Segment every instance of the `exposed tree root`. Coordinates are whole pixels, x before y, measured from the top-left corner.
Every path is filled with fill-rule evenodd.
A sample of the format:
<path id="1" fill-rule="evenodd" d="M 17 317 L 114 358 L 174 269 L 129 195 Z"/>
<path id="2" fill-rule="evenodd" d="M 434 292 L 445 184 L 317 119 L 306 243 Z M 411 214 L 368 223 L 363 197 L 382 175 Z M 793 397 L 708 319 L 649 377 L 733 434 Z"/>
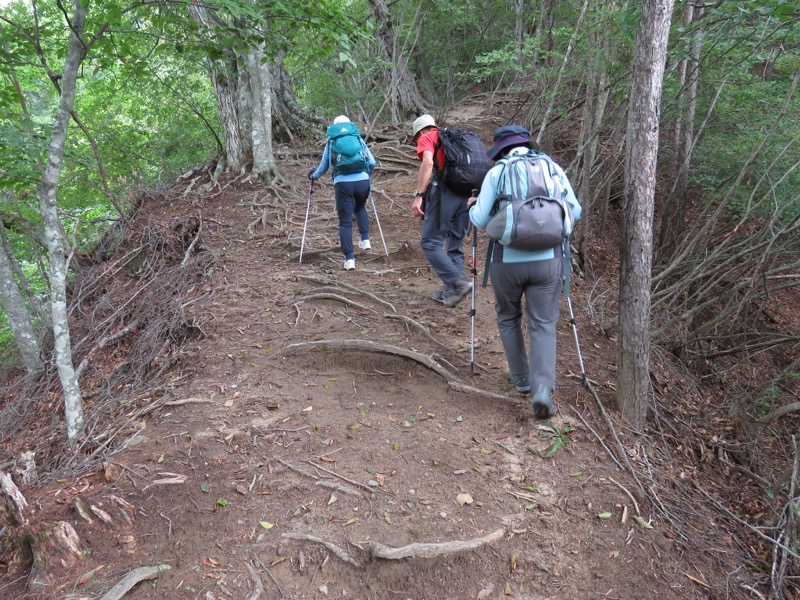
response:
<path id="1" fill-rule="evenodd" d="M 156 578 L 161 576 L 164 571 L 172 569 L 169 565 L 163 564 L 156 566 L 137 568 L 129 573 L 99 600 L 119 600 L 139 582 Z"/>
<path id="2" fill-rule="evenodd" d="M 311 535 L 287 532 L 282 534 L 283 538 L 317 543 L 322 545 L 343 561 L 360 568 L 360 566 L 347 552 L 335 545 L 320 538 Z"/>
<path id="3" fill-rule="evenodd" d="M 334 349 L 355 350 L 364 350 L 372 352 L 380 352 L 405 357 L 420 363 L 439 374 L 447 380 L 456 379 L 454 375 L 433 359 L 433 357 L 400 347 L 378 343 L 367 340 L 316 340 L 318 341 L 302 342 L 292 344 L 286 347 L 286 350 L 315 347 L 322 347 Z"/>
<path id="4" fill-rule="evenodd" d="M 397 548 L 387 546 L 378 542 L 370 542 L 369 549 L 372 557 L 396 560 L 406 558 L 431 558 L 443 555 L 473 550 L 502 538 L 504 534 L 504 529 L 499 529 L 483 537 L 464 541 L 455 541 L 439 543 L 414 543 Z"/>

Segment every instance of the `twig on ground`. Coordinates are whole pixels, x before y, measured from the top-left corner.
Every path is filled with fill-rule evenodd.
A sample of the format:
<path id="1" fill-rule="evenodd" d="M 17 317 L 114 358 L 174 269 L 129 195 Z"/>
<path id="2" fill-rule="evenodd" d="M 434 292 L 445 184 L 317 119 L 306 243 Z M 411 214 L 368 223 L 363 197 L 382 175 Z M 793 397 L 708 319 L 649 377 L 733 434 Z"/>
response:
<path id="1" fill-rule="evenodd" d="M 253 590 L 246 596 L 245 600 L 258 600 L 265 590 L 264 587 L 263 582 L 253 566 L 247 561 L 245 561 L 245 565 L 250 574 L 253 584 Z"/>
<path id="2" fill-rule="evenodd" d="M 781 551 L 782 547 L 787 547 L 797 548 L 797 535 L 796 522 L 797 516 L 800 511 L 800 496 L 797 491 L 798 479 L 800 475 L 800 457 L 796 437 L 792 434 L 791 439 L 794 452 L 792 464 L 792 473 L 790 485 L 788 492 L 788 501 L 781 513 L 778 525 L 778 531 L 775 544 L 772 551 L 773 559 L 771 574 L 772 593 L 774 598 L 784 598 L 785 580 L 787 571 L 790 567 L 789 553 Z"/>
<path id="3" fill-rule="evenodd" d="M 130 572 L 99 600 L 119 600 L 139 582 L 156 578 L 161 576 L 164 571 L 172 569 L 169 565 L 161 564 L 162 565 L 147 567 L 140 567 Z"/>
<path id="4" fill-rule="evenodd" d="M 402 547 L 396 548 L 384 545 L 378 542 L 370 542 L 369 549 L 372 556 L 376 558 L 392 559 L 415 558 L 431 558 L 447 554 L 473 550 L 502 538 L 505 530 L 499 529 L 494 532 L 483 537 L 465 541 L 456 541 L 440 543 L 413 543 Z"/>
<path id="5" fill-rule="evenodd" d="M 308 477 L 315 480 L 319 480 L 318 476 L 314 474 L 304 472 L 291 464 L 279 458 L 274 459 L 287 468 L 305 477 Z"/>
<path id="6" fill-rule="evenodd" d="M 279 595 L 281 599 L 284 598 L 284 593 L 281 588 L 277 581 L 274 577 L 269 569 L 261 560 L 258 556 L 254 556 L 254 558 L 258 563 L 264 570 L 268 575 L 278 590 Z"/>
<path id="7" fill-rule="evenodd" d="M 186 251 L 183 259 L 181 263 L 181 267 L 185 266 L 197 242 L 200 237 L 202 230 L 202 220 L 200 219 L 199 221 L 197 233 L 189 246 Z"/>
<path id="8" fill-rule="evenodd" d="M 575 407 L 571 407 L 583 424 L 595 437 L 621 471 L 624 471 L 625 469 L 611 449 L 607 446 L 601 436 L 590 426 L 586 420 L 582 415 Z"/>
<path id="9" fill-rule="evenodd" d="M 372 493 L 377 490 L 369 486 L 347 478 L 338 473 L 327 469 L 315 463 L 310 460 L 306 461 L 306 462 L 314 467 L 319 469 L 335 477 L 361 488 L 362 488 Z M 388 494 L 390 492 L 383 492 Z"/>
<path id="10" fill-rule="evenodd" d="M 308 541 L 320 544 L 329 550 L 340 559 L 356 567 L 361 567 L 346 551 L 331 543 L 314 536 L 303 534 L 287 532 L 282 534 L 282 538 L 304 541 Z"/>
<path id="11" fill-rule="evenodd" d="M 621 484 L 612 478 L 610 476 L 608 479 L 626 493 L 633 503 L 637 515 L 641 515 L 638 504 L 636 500 L 630 492 Z"/>
<path id="12" fill-rule="evenodd" d="M 785 552 L 792 556 L 796 559 L 800 560 L 800 554 L 785 545 L 763 533 L 759 529 L 736 515 L 714 498 L 700 486 L 695 482 L 692 484 L 713 504 L 719 509 L 736 521 L 769 543 L 781 548 Z"/>

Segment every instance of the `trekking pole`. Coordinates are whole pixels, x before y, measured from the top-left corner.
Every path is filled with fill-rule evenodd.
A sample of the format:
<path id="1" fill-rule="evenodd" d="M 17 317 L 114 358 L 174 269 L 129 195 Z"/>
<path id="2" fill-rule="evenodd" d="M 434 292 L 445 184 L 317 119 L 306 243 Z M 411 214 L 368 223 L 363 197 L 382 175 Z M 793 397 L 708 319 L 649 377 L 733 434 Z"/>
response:
<path id="1" fill-rule="evenodd" d="M 570 315 L 570 325 L 573 331 L 581 372 L 581 379 L 583 387 L 588 387 L 588 380 L 581 351 L 576 322 L 571 301 L 570 288 L 571 256 L 571 252 L 568 239 L 565 239 L 562 245 L 563 254 L 565 260 L 564 273 L 562 276 L 562 281 Z"/>
<path id="2" fill-rule="evenodd" d="M 314 183 L 313 177 L 310 181 L 310 185 L 308 197 L 307 208 L 304 222 L 300 254 L 299 259 L 299 263 L 302 263 L 302 259 L 304 247 L 304 243 L 306 235 L 307 224 L 309 216 Z"/>
<path id="3" fill-rule="evenodd" d="M 370 199 L 372 206 L 373 212 L 375 216 L 376 223 L 378 227 L 380 236 L 383 244 L 386 256 L 388 263 L 389 257 L 388 248 L 387 248 L 382 230 L 380 223 L 374 200 L 371 189 L 370 191 Z"/>
<path id="4" fill-rule="evenodd" d="M 472 228 L 472 253 L 471 274 L 473 279 L 473 283 L 471 297 L 471 335 L 470 358 L 470 374 L 474 376 L 474 372 L 475 363 L 474 359 L 475 341 L 475 328 L 476 306 L 475 299 L 477 280 L 476 255 L 477 241 L 477 228 L 473 223 Z M 472 189 L 472 196 L 477 197 L 478 193 L 478 189 Z"/>

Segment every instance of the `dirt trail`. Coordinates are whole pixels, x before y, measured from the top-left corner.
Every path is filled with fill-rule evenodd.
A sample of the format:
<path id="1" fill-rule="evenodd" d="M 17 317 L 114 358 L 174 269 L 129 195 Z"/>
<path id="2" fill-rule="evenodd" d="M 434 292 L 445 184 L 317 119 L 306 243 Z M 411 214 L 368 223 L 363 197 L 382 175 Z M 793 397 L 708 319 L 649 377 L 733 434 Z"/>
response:
<path id="1" fill-rule="evenodd" d="M 711 577 L 701 556 L 687 560 L 670 533 L 653 516 L 586 424 L 598 429 L 597 407 L 575 377 L 579 366 L 562 305 L 556 417 L 549 424 L 533 421 L 528 401 L 507 384 L 505 363 L 494 321 L 491 289 L 476 288 L 475 375 L 470 375 L 470 298 L 452 310 L 432 301 L 429 294 L 439 286 L 418 248 L 419 222 L 410 217 L 406 197 L 415 179 L 377 176 L 375 198 L 390 258 L 387 262 L 372 214 L 372 252 L 358 254 L 356 271 L 342 272 L 331 185 L 322 181 L 315 191 L 302 265 L 297 262 L 307 188 L 281 199 L 292 208 L 250 228 L 274 194 L 258 183 L 238 183 L 186 206 L 203 220 L 202 250 L 218 255 L 213 280 L 215 295 L 186 309 L 205 334 L 183 357 L 168 399 L 193 401 L 160 409 L 130 427 L 136 442 L 112 460 L 110 478 L 99 472 L 83 479 L 86 487 L 70 482 L 66 493 L 103 507 L 111 493 L 136 506 L 133 525 L 116 531 L 77 520 L 67 501 L 45 507 L 42 515 L 72 521 L 87 551 L 75 574 L 102 567 L 74 591 L 88 597 L 107 589 L 134 567 L 164 563 L 172 567 L 161 579 L 137 586 L 127 598 L 248 598 L 263 585 L 263 598 L 459 599 L 464 598 L 717 598 L 697 582 Z M 471 550 L 430 558 L 391 560 L 369 557 L 370 542 L 392 546 L 477 540 L 502 529 L 501 538 Z M 597 333 L 581 309 L 587 293 L 578 279 L 573 286 L 585 358 L 596 381 L 608 381 L 614 343 Z M 442 369 L 391 352 L 392 346 L 418 353 Z M 506 398 L 457 391 L 448 379 Z M 286 165 L 285 172 L 299 182 L 308 168 Z M 72 582 L 54 582 L 53 598 L 71 590 Z M 482 273 L 486 240 L 480 237 L 477 262 Z M 156 483 L 167 474 L 178 475 L 179 483 Z M 156 205 L 144 208 L 153 216 L 166 207 Z M 66 487 L 53 484 L 46 495 Z M 644 526 L 634 520 L 638 508 Z"/>

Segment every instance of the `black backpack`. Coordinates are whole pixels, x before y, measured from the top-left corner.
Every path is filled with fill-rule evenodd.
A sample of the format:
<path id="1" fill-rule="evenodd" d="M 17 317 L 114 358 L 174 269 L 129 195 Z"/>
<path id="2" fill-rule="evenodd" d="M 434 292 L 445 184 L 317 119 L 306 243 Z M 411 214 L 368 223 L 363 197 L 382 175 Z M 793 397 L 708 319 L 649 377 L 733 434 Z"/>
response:
<path id="1" fill-rule="evenodd" d="M 439 128 L 439 144 L 442 148 L 446 159 L 444 170 L 441 176 L 447 187 L 459 193 L 470 194 L 473 189 L 480 189 L 483 180 L 491 165 L 482 141 L 477 134 L 471 131 L 455 127 Z"/>

